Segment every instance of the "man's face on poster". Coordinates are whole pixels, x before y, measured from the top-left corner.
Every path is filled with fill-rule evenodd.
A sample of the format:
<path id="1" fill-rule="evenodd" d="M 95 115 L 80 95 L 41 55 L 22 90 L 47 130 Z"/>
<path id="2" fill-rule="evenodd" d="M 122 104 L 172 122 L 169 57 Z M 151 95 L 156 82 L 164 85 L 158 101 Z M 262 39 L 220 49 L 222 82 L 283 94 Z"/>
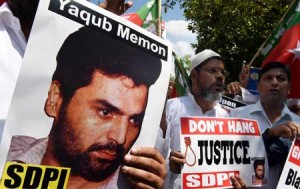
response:
<path id="1" fill-rule="evenodd" d="M 129 151 L 139 134 L 144 116 L 148 95 L 148 88 L 144 85 L 136 86 L 132 80 L 125 76 L 121 76 L 115 77 L 107 76 L 98 71 L 96 71 L 90 84 L 84 87 L 77 89 L 67 104 L 61 105 L 58 116 L 54 123 L 53 137 L 54 143 L 54 153 L 58 160 L 61 166 L 71 167 L 71 173 L 93 181 L 100 181 L 104 180 L 114 173 L 122 162 L 125 154 Z"/>
<path id="2" fill-rule="evenodd" d="M 262 180 L 263 178 L 264 180 L 264 165 L 258 165 L 255 170 L 255 175 L 256 179 Z"/>

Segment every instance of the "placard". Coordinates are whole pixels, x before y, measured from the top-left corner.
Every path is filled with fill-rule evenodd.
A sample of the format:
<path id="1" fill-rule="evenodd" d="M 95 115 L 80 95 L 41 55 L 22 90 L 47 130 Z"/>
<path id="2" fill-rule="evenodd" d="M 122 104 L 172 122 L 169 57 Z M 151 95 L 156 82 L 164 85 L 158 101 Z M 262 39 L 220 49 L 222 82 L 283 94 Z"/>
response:
<path id="1" fill-rule="evenodd" d="M 261 186 L 268 183 L 268 170 L 269 170 L 263 141 L 260 135 L 259 125 L 255 120 L 231 118 L 197 117 L 183 117 L 181 120 L 181 151 L 185 153 L 186 161 L 181 172 L 183 189 L 196 188 L 225 188 L 232 187 L 230 179 L 231 176 L 238 175 L 244 180 L 247 186 Z M 263 175 L 258 173 L 258 167 L 265 170 Z"/>

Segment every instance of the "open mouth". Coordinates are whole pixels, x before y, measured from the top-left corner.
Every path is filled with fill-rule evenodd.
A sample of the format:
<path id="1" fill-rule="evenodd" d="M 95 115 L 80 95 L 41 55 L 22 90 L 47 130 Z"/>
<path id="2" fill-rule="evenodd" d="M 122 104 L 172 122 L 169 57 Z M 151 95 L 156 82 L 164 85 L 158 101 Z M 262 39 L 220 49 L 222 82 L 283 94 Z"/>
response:
<path id="1" fill-rule="evenodd" d="M 275 89 L 271 89 L 270 91 L 269 89 L 270 94 L 278 94 L 279 90 Z"/>
<path id="2" fill-rule="evenodd" d="M 224 85 L 222 84 L 217 83 L 213 85 L 215 86 L 213 87 L 217 90 L 215 91 L 222 92 L 224 89 Z"/>

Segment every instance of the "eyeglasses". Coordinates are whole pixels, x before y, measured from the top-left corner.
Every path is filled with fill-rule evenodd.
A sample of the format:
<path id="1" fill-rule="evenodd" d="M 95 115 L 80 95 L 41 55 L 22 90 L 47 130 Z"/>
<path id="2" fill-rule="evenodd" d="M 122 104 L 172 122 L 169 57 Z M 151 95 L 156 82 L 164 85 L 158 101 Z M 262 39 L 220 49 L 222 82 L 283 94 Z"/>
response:
<path id="1" fill-rule="evenodd" d="M 215 67 L 209 67 L 207 68 L 198 68 L 197 71 L 202 70 L 207 72 L 211 74 L 211 75 L 218 76 L 216 75 L 220 73 L 225 77 L 227 77 L 229 74 L 230 73 L 226 70 L 221 68 Z"/>

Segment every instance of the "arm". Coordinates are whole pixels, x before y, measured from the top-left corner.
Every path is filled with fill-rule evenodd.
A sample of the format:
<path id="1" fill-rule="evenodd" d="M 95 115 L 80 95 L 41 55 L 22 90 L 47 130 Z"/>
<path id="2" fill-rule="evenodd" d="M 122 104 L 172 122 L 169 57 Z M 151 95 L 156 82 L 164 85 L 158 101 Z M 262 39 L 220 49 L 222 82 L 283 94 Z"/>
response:
<path id="1" fill-rule="evenodd" d="M 273 128 L 268 129 L 268 133 L 269 137 L 280 137 L 287 138 L 291 140 L 292 140 L 296 137 L 299 138 L 300 136 L 300 126 L 296 123 L 292 121 L 290 121 L 283 124 Z"/>
<path id="2" fill-rule="evenodd" d="M 294 122 L 290 121 L 276 127 L 267 129 L 262 135 L 264 142 L 268 158 L 270 165 L 278 164 L 284 164 L 287 156 L 289 152 L 290 143 L 289 141 L 280 139 L 280 137 L 292 140 L 296 137 L 299 138 L 300 134 L 300 128 L 298 124 Z M 269 158 L 271 157 L 277 157 L 275 158 Z"/>
<path id="3" fill-rule="evenodd" d="M 124 159 L 126 164 L 120 169 L 126 176 L 128 181 L 133 188 L 148 188 L 163 189 L 164 180 L 166 175 L 166 165 L 165 160 L 162 156 L 156 149 L 149 147 L 138 147 L 131 150 L 130 154 L 126 155 Z"/>
<path id="4" fill-rule="evenodd" d="M 129 2 L 125 3 L 125 0 L 105 0 L 105 1 L 99 4 L 99 6 L 105 9 L 118 15 L 121 15 L 122 14 L 133 5 L 132 1 L 127 1 Z"/>

